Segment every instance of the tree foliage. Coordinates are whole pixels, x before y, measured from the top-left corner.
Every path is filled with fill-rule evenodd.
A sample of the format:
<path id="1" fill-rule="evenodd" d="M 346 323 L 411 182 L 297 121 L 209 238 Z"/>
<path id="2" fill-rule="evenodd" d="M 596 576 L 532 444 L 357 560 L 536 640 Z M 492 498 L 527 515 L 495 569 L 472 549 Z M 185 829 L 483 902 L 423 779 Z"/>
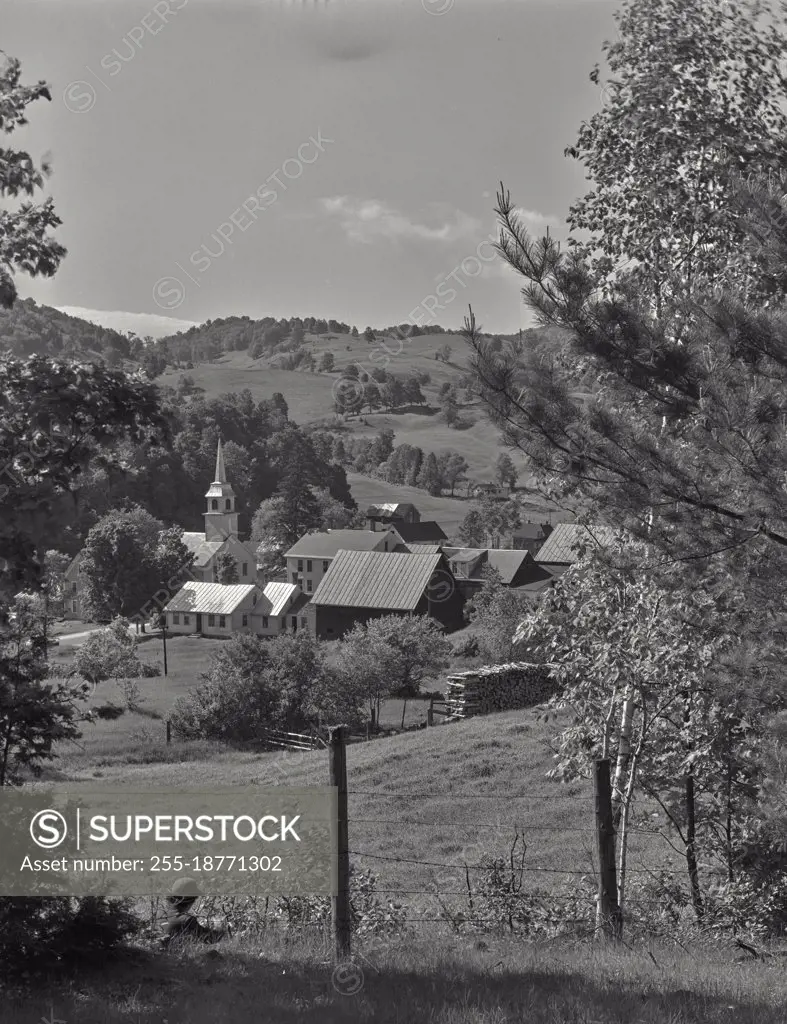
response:
<path id="1" fill-rule="evenodd" d="M 50 232 L 62 223 L 55 211 L 51 196 L 38 204 L 25 198 L 15 208 L 0 210 L 0 307 L 10 308 L 14 303 L 17 293 L 13 275 L 19 271 L 35 276 L 52 277 L 66 253 L 65 248 L 54 240 Z M 3 65 L 0 69 L 0 131 L 7 135 L 28 124 L 27 107 L 41 97 L 51 101 L 50 89 L 45 81 L 40 81 L 34 86 L 26 86 L 21 83 L 21 64 L 17 58 L 7 58 L 2 53 Z M 43 187 L 51 169 L 47 160 L 38 165 L 26 151 L 3 148 L 0 152 L 0 197 L 7 198 L 31 197 Z"/>
<path id="2" fill-rule="evenodd" d="M 0 636 L 0 787 L 23 782 L 27 773 L 38 774 L 43 763 L 53 759 L 52 744 L 57 741 L 76 738 L 80 735 L 79 724 L 87 715 L 78 707 L 87 697 L 87 686 L 74 686 L 64 681 L 46 681 L 47 674 L 45 656 L 46 638 L 37 615 L 32 614 L 26 602 L 18 602 L 13 608 L 7 625 Z"/>
<path id="3" fill-rule="evenodd" d="M 153 389 L 140 380 L 98 367 L 34 356 L 25 360 L 0 356 L 0 528 L 0 584 L 7 592 L 24 580 L 37 583 L 41 578 L 43 556 L 64 523 L 71 523 L 74 513 L 71 491 L 87 473 L 99 469 L 111 474 L 118 471 L 120 451 L 115 447 L 122 438 L 144 447 L 157 432 L 166 430 Z"/>
<path id="4" fill-rule="evenodd" d="M 182 531 L 178 528 L 167 529 L 144 509 L 137 505 L 129 510 L 113 510 L 89 531 L 80 563 L 83 607 L 91 618 L 98 619 L 120 616 L 132 617 L 144 622 L 149 616 L 147 610 L 158 594 L 173 594 L 190 574 L 194 556 L 182 541 Z"/>

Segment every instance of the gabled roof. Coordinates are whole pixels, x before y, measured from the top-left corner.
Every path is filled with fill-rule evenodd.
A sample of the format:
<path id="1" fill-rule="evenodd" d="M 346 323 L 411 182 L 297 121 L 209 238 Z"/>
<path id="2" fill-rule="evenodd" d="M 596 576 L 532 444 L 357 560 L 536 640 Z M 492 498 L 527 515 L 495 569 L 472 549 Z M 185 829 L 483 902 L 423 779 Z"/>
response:
<path id="1" fill-rule="evenodd" d="M 341 550 L 337 555 L 311 598 L 311 604 L 359 608 L 374 608 L 387 611 L 412 611 L 418 605 L 436 569 L 442 561 L 440 554 L 408 554 Z"/>
<path id="2" fill-rule="evenodd" d="M 256 606 L 255 612 L 271 616 L 279 616 L 284 612 L 293 596 L 299 589 L 297 585 L 285 582 L 271 581 L 266 584 L 263 591 L 264 599 L 263 603 Z"/>
<path id="3" fill-rule="evenodd" d="M 227 585 L 216 583 L 207 583 L 195 581 L 187 581 L 165 607 L 166 612 L 191 612 L 195 613 L 227 615 L 231 614 L 258 589 L 254 584 L 243 584 Z"/>
<path id="4" fill-rule="evenodd" d="M 503 583 L 508 586 L 517 586 L 532 580 L 534 574 L 532 570 L 536 568 L 531 555 L 526 550 L 475 548 L 444 548 L 443 552 L 449 561 L 467 565 L 471 565 L 481 559 L 483 563 L 497 570 Z M 481 579 L 482 564 L 471 579 Z"/>
<path id="5" fill-rule="evenodd" d="M 350 529 L 337 529 L 308 534 L 302 537 L 285 553 L 286 557 L 313 558 L 332 558 L 341 550 L 366 551 L 374 550 L 383 543 L 383 538 L 387 536 L 387 531 L 356 530 Z"/>
<path id="6" fill-rule="evenodd" d="M 525 550 L 499 549 L 489 549 L 487 553 L 488 564 L 500 574 L 503 583 L 509 586 L 516 586 L 532 580 L 534 574 L 530 569 L 537 569 L 530 553 Z M 535 576 L 541 575 L 537 570 Z"/>
<path id="7" fill-rule="evenodd" d="M 446 558 L 452 561 L 464 563 L 472 562 L 487 552 L 486 548 L 470 548 L 444 547 L 442 550 Z"/>
<path id="8" fill-rule="evenodd" d="M 596 545 L 603 547 L 610 546 L 614 541 L 615 531 L 608 527 L 597 525 L 587 527 L 579 524 L 562 523 L 557 525 L 534 557 L 538 563 L 572 564 L 579 559 L 578 543 L 591 548 Z"/>
<path id="9" fill-rule="evenodd" d="M 447 541 L 447 536 L 436 521 L 422 521 L 417 523 L 396 522 L 396 530 L 406 543 Z"/>
<path id="10" fill-rule="evenodd" d="M 225 542 L 224 540 L 206 541 L 204 533 L 198 532 L 184 532 L 181 539 L 190 552 L 195 555 L 194 568 L 203 568 L 207 566 L 216 553 L 221 549 Z"/>
<path id="11" fill-rule="evenodd" d="M 444 550 L 442 542 L 427 542 L 419 543 L 411 542 L 414 546 L 411 548 L 405 545 L 399 545 L 393 550 L 407 552 L 411 551 L 415 553 L 422 554 L 426 553 L 433 554 L 442 552 Z"/>
<path id="12" fill-rule="evenodd" d="M 416 507 L 411 503 L 376 503 L 369 506 L 366 511 L 366 516 L 386 516 L 406 514 L 406 511 Z"/>

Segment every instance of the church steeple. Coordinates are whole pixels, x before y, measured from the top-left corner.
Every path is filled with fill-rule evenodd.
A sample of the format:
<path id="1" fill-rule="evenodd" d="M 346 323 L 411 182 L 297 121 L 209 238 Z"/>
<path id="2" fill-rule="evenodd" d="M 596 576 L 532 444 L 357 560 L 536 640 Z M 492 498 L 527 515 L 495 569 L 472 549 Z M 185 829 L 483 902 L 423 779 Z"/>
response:
<path id="1" fill-rule="evenodd" d="M 219 438 L 217 450 L 215 478 L 206 494 L 207 508 L 205 515 L 205 536 L 208 541 L 225 539 L 231 536 L 238 538 L 238 515 L 235 510 L 235 493 L 227 478 L 221 441 Z"/>

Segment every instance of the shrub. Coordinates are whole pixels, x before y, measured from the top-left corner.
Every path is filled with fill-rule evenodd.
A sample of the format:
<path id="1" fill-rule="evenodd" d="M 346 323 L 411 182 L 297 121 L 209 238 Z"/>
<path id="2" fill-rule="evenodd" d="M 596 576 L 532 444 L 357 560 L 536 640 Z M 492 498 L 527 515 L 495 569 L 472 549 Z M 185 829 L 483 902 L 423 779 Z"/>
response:
<path id="1" fill-rule="evenodd" d="M 117 680 L 117 685 L 121 692 L 125 705 L 129 711 L 134 711 L 140 706 L 142 702 L 139 685 L 133 677 L 128 679 L 121 679 Z"/>
<path id="2" fill-rule="evenodd" d="M 87 960 L 101 959 L 140 929 L 142 921 L 131 911 L 131 901 L 90 896 L 81 898 L 61 897 L 44 899 L 13 897 L 0 897 L 0 961 L 8 974 L 53 962 L 77 962 L 83 965 Z"/>
<path id="3" fill-rule="evenodd" d="M 477 657 L 480 652 L 479 642 L 477 637 L 472 635 L 465 638 L 453 647 L 453 654 L 458 657 Z"/>

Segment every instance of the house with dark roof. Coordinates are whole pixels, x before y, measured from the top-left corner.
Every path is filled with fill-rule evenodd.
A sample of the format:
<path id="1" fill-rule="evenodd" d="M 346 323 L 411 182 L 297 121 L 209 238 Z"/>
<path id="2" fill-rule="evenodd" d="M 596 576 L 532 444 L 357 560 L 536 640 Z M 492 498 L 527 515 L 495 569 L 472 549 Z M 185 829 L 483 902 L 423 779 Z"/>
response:
<path id="1" fill-rule="evenodd" d="M 341 550 L 336 555 L 307 606 L 306 616 L 312 635 L 322 639 L 338 639 L 356 624 L 386 615 L 430 615 L 450 631 L 464 625 L 462 615 L 464 600 L 442 555 L 438 553 L 428 554 L 375 551 Z"/>
<path id="2" fill-rule="evenodd" d="M 420 521 L 415 523 L 400 522 L 396 524 L 396 528 L 404 543 L 408 545 L 434 544 L 447 541 L 447 536 L 436 521 Z"/>
<path id="3" fill-rule="evenodd" d="M 497 548 L 529 551 L 534 557 L 552 532 L 552 526 L 548 523 L 537 523 L 527 522 L 514 529 L 508 531 L 488 530 L 485 536 L 486 545 L 490 548 Z"/>
<path id="4" fill-rule="evenodd" d="M 537 553 L 535 560 L 555 576 L 559 576 L 581 557 L 583 550 L 594 546 L 607 547 L 613 544 L 615 537 L 615 531 L 609 527 L 598 525 L 587 526 L 579 524 L 561 523 L 555 527 Z"/>
<path id="5" fill-rule="evenodd" d="M 389 552 L 403 548 L 403 539 L 395 526 L 389 525 L 379 531 L 356 529 L 335 529 L 307 534 L 300 538 L 285 554 L 287 569 L 287 581 L 298 585 L 308 597 L 315 592 L 339 550 Z"/>
<path id="6" fill-rule="evenodd" d="M 500 576 L 501 581 L 504 585 L 518 590 L 526 587 L 531 590 L 537 590 L 550 583 L 553 577 L 546 569 L 536 563 L 528 550 L 442 547 L 443 553 L 456 580 L 459 588 L 466 598 L 471 597 L 483 584 L 484 579 L 483 572 L 484 567 L 494 568 Z"/>

